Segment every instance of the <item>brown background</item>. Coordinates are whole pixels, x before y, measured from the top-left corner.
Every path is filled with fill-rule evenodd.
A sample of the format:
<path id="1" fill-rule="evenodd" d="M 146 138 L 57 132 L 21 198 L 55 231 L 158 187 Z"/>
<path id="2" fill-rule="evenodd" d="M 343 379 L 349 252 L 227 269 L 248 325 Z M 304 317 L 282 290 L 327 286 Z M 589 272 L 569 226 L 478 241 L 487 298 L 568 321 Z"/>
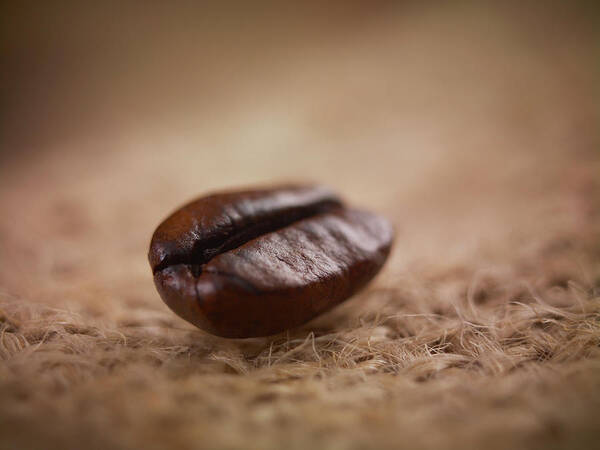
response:
<path id="1" fill-rule="evenodd" d="M 599 439 L 600 396 L 599 214 L 598 10 L 590 3 L 343 3 L 328 6 L 228 3 L 223 5 L 99 2 L 15 3 L 2 4 L 3 101 L 0 176 L 0 448 L 417 448 L 586 447 Z M 153 286 L 146 253 L 152 230 L 172 209 L 199 194 L 217 189 L 290 180 L 328 183 L 351 203 L 376 210 L 393 220 L 398 235 L 390 261 L 372 285 L 353 300 L 300 329 L 270 338 L 240 341 L 216 339 L 179 320 L 163 305 Z"/>

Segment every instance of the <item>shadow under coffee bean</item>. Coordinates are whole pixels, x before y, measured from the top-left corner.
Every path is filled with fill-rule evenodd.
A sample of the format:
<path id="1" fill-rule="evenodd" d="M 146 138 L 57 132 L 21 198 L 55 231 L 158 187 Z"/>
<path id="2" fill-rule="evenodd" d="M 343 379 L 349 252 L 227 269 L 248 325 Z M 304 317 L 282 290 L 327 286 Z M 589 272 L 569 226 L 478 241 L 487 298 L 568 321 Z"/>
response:
<path id="1" fill-rule="evenodd" d="M 271 188 L 218 193 L 197 199 L 177 210 L 159 225 L 155 231 L 150 245 L 149 259 L 157 289 L 165 303 L 178 315 L 202 329 L 219 336 L 239 338 L 271 335 L 302 324 L 345 300 L 365 285 L 381 268 L 388 256 L 393 238 L 393 229 L 386 219 L 368 212 L 346 208 L 339 198 L 326 188 L 315 186 L 282 186 Z"/>

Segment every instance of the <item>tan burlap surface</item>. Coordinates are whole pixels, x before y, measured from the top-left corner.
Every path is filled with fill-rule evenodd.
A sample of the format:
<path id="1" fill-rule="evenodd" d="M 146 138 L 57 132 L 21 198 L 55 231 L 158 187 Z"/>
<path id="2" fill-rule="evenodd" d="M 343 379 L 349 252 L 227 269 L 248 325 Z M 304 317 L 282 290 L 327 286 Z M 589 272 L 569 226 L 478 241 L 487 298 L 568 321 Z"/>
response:
<path id="1" fill-rule="evenodd" d="M 35 30 L 10 28 L 14 90 L 10 90 L 0 168 L 0 443 L 1 449 L 393 449 L 592 448 L 600 442 L 600 183 L 597 75 L 598 38 L 590 6 L 548 6 L 543 2 L 497 6 L 468 3 L 437 5 L 338 6 L 326 12 L 318 7 L 237 10 L 143 5 L 125 8 L 118 5 L 20 11 L 16 24 L 27 25 L 31 12 Z M 307 325 L 276 337 L 226 341 L 201 332 L 169 312 L 155 291 L 145 253 L 154 227 L 174 208 L 197 195 L 220 188 L 305 180 L 330 185 L 352 204 L 375 210 L 392 219 L 398 237 L 385 270 L 360 295 Z"/>

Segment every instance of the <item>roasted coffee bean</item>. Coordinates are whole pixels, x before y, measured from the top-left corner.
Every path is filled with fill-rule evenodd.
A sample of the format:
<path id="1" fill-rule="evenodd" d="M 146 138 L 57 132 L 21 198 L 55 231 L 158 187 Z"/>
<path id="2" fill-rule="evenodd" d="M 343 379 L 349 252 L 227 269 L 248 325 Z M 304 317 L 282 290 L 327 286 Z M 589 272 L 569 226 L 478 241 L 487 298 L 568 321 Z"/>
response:
<path id="1" fill-rule="evenodd" d="M 324 187 L 306 186 L 282 186 L 273 188 L 219 193 L 200 198 L 180 208 L 159 225 L 152 238 L 149 257 L 157 289 L 165 303 L 178 315 L 202 329 L 219 336 L 237 338 L 271 335 L 302 324 L 345 300 L 366 284 L 380 269 L 388 256 L 393 237 L 392 227 L 387 220 L 371 213 L 346 208 L 338 197 Z"/>

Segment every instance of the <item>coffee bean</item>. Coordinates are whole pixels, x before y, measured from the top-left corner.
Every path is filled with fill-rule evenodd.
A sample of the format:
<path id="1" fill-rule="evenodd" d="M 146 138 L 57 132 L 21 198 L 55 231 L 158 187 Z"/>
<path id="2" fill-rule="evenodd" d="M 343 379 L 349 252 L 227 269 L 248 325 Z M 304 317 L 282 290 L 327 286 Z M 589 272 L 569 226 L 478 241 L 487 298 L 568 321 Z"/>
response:
<path id="1" fill-rule="evenodd" d="M 338 197 L 325 188 L 316 186 L 282 186 L 272 188 L 219 193 L 200 198 L 180 208 L 159 225 L 152 238 L 149 257 L 157 289 L 165 303 L 178 315 L 202 329 L 219 336 L 237 338 L 271 335 L 302 324 L 342 302 L 359 290 L 380 270 L 389 253 L 393 237 L 392 227 L 386 219 L 368 212 L 346 208 Z"/>

